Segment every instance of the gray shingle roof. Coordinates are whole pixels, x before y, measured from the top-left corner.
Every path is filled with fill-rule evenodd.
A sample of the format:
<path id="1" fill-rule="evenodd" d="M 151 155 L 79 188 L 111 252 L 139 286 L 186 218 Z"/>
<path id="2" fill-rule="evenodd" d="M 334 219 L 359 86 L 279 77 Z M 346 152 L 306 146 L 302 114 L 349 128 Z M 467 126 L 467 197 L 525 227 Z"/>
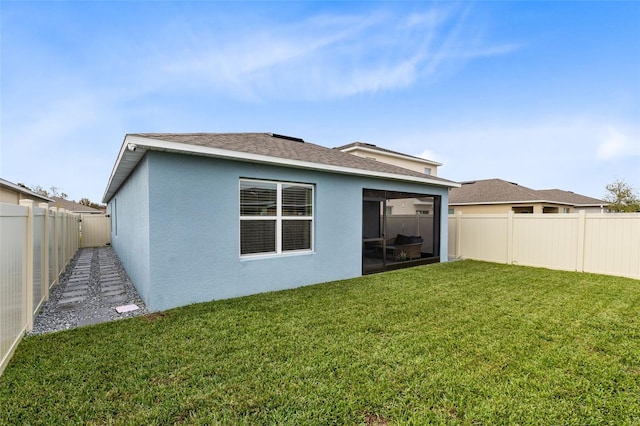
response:
<path id="1" fill-rule="evenodd" d="M 348 174 L 428 184 L 446 187 L 457 187 L 458 183 L 438 177 L 429 175 L 371 159 L 360 157 L 337 150 L 306 142 L 301 139 L 267 133 L 138 133 L 126 135 L 113 169 L 102 201 L 107 202 L 111 199 L 148 150 L 164 151 L 221 158 L 232 160 L 272 164 L 278 166 L 318 170 L 330 173 Z"/>
<path id="2" fill-rule="evenodd" d="M 571 192 L 554 189 L 552 190 L 536 190 L 511 182 L 506 181 L 499 179 L 487 179 L 467 182 L 462 182 L 461 188 L 452 188 L 450 191 L 449 204 L 482 204 L 520 202 L 539 202 L 544 201 L 575 205 L 600 205 L 604 203 L 603 201 Z"/>
<path id="3" fill-rule="evenodd" d="M 303 141 L 266 133 L 183 133 L 179 134 L 169 133 L 140 133 L 130 135 L 192 145 L 208 147 L 278 158 L 310 162 L 319 164 L 352 168 L 361 170 L 432 179 L 444 183 L 454 183 L 451 181 L 389 164 L 366 158 L 356 156 L 333 149 Z"/>
<path id="4" fill-rule="evenodd" d="M 568 191 L 557 189 L 548 189 L 546 190 L 538 190 L 537 192 L 543 196 L 545 200 L 554 201 L 558 201 L 570 203 L 576 205 L 595 205 L 599 206 L 608 204 L 605 201 L 591 197 L 586 196 Z"/>
<path id="5" fill-rule="evenodd" d="M 51 197 L 54 202 L 49 204 L 53 207 L 62 208 L 66 210 L 76 213 L 83 213 L 98 214 L 103 213 L 103 211 L 92 207 L 83 205 L 75 202 L 58 197 Z"/>

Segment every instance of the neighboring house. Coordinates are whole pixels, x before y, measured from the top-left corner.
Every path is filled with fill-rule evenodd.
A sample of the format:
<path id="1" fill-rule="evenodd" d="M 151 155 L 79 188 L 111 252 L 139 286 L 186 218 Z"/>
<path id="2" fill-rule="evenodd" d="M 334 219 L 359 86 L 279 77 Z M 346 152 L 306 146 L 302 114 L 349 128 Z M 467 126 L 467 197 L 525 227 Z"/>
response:
<path id="1" fill-rule="evenodd" d="M 367 158 L 412 170 L 432 176 L 437 176 L 437 168 L 443 164 L 434 161 L 409 155 L 379 147 L 373 144 L 358 142 L 357 142 L 333 148 L 357 156 Z M 389 202 L 387 206 L 387 214 L 394 215 L 410 215 L 421 214 L 426 215 L 433 214 L 434 205 L 427 199 L 417 199 Z"/>
<path id="2" fill-rule="evenodd" d="M 21 199 L 27 199 L 32 200 L 36 203 L 48 203 L 53 200 L 38 194 L 32 191 L 28 188 L 19 184 L 15 184 L 4 179 L 0 178 L 0 202 L 11 204 L 19 204 Z"/>
<path id="3" fill-rule="evenodd" d="M 265 133 L 214 134 L 126 134 L 104 196 L 112 222 L 112 244 L 129 276 L 149 309 L 155 311 L 192 303 L 240 296 L 356 277 L 362 274 L 447 260 L 447 209 L 449 188 L 460 185 L 452 181 L 312 144 L 297 138 Z M 435 212 L 428 224 L 405 221 L 392 230 L 386 221 L 385 208 L 389 200 L 431 198 Z M 413 249 L 418 240 L 423 242 L 416 256 Z M 411 257 L 403 250 L 410 242 L 412 246 Z M 396 238 L 400 231 L 412 238 Z"/>
<path id="4" fill-rule="evenodd" d="M 546 190 L 535 190 L 515 183 L 497 179 L 488 179 L 465 182 L 458 188 L 452 188 L 449 197 L 449 213 L 506 213 L 512 211 L 516 213 L 571 213 L 583 210 L 590 212 L 604 212 L 607 204 L 601 200 L 566 191 L 556 189 Z"/>
<path id="5" fill-rule="evenodd" d="M 356 142 L 334 148 L 334 149 L 354 155 L 387 163 L 433 176 L 437 176 L 437 168 L 443 164 L 434 161 L 409 155 L 379 147 L 373 144 L 360 142 Z"/>
<path id="6" fill-rule="evenodd" d="M 50 198 L 54 201 L 50 205 L 51 207 L 62 208 L 68 211 L 79 214 L 103 214 L 105 211 L 88 206 L 74 202 L 60 197 L 53 196 Z"/>

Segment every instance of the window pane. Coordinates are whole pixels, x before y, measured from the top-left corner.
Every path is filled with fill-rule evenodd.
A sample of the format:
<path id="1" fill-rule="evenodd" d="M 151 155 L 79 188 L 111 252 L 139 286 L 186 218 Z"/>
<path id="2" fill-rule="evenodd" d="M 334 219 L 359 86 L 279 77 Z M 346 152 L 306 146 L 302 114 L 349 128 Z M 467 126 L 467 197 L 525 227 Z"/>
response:
<path id="1" fill-rule="evenodd" d="M 275 216 L 277 207 L 277 185 L 274 183 L 241 181 L 240 185 L 240 212 L 241 216 Z"/>
<path id="2" fill-rule="evenodd" d="M 276 221 L 272 220 L 241 220 L 240 225 L 241 245 L 240 249 L 242 254 L 263 253 L 271 253 L 276 251 Z"/>
<path id="3" fill-rule="evenodd" d="M 282 251 L 293 250 L 311 250 L 311 220 L 282 220 Z"/>
<path id="4" fill-rule="evenodd" d="M 282 184 L 282 216 L 312 216 L 312 191 L 310 187 L 296 185 Z"/>

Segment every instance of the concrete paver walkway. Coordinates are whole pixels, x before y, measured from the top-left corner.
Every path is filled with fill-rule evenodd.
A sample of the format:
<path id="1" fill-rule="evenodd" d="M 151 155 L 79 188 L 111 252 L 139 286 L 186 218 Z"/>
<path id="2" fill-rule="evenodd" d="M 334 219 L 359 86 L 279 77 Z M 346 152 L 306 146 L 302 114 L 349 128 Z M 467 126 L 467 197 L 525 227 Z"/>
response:
<path id="1" fill-rule="evenodd" d="M 62 276 L 59 283 L 51 289 L 49 301 L 45 304 L 35 319 L 33 330 L 28 334 L 40 334 L 110 321 L 117 319 L 146 314 L 148 311 L 120 263 L 112 247 L 101 247 L 99 248 L 84 248 L 79 251 Z"/>

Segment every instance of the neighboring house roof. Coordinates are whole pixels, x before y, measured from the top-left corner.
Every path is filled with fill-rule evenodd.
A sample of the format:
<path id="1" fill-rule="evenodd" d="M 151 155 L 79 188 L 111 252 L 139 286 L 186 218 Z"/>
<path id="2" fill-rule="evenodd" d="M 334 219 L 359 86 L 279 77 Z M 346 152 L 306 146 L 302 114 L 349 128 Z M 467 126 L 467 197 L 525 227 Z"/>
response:
<path id="1" fill-rule="evenodd" d="M 99 214 L 103 213 L 103 211 L 95 208 L 77 203 L 73 201 L 68 200 L 55 196 L 50 198 L 53 200 L 52 207 L 62 208 L 66 210 L 70 211 L 74 213 Z"/>
<path id="2" fill-rule="evenodd" d="M 443 165 L 441 163 L 430 160 L 423 158 L 410 155 L 379 147 L 373 144 L 361 142 L 354 142 L 352 143 L 334 148 L 335 149 L 344 152 L 350 152 L 356 150 L 365 151 L 369 151 L 373 153 L 380 152 L 395 157 L 400 157 L 409 158 L 412 160 L 421 162 L 426 164 L 439 166 Z"/>
<path id="3" fill-rule="evenodd" d="M 601 200 L 576 194 L 571 192 L 554 189 L 555 190 L 536 190 L 511 182 L 506 181 L 499 179 L 488 179 L 482 180 L 463 182 L 460 188 L 451 188 L 449 199 L 449 205 L 490 204 L 545 202 L 578 206 L 599 205 L 607 204 Z"/>
<path id="4" fill-rule="evenodd" d="M 576 206 L 581 206 L 585 207 L 590 206 L 606 206 L 608 203 L 602 200 L 574 193 L 570 191 L 566 191 L 558 189 L 549 189 L 547 190 L 538 190 L 537 192 L 543 195 L 547 199 L 551 201 L 561 201 L 570 203 Z"/>
<path id="5" fill-rule="evenodd" d="M 301 139 L 269 133 L 142 133 L 126 135 L 117 160 L 110 177 L 103 201 L 107 203 L 142 158 L 147 150 L 163 151 L 221 158 L 250 162 L 263 163 L 288 167 L 318 170 L 335 173 L 358 175 L 415 182 L 447 187 L 458 187 L 458 183 L 374 160 L 356 156 L 337 150 L 306 142 Z"/>
<path id="6" fill-rule="evenodd" d="M 4 187 L 19 193 L 28 198 L 33 198 L 37 201 L 43 201 L 50 202 L 53 201 L 49 198 L 38 194 L 34 192 L 28 188 L 19 184 L 15 184 L 7 180 L 0 178 L 0 187 Z"/>

